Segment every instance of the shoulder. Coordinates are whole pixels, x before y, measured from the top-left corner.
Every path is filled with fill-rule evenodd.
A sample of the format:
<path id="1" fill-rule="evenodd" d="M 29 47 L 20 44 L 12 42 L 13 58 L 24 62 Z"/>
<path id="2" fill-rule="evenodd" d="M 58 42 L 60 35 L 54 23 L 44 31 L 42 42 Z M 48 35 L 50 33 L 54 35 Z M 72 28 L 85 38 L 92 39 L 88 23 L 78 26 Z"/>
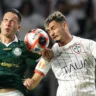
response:
<path id="1" fill-rule="evenodd" d="M 18 42 L 23 43 L 24 43 L 24 41 L 20 39 L 18 39 Z"/>
<path id="2" fill-rule="evenodd" d="M 88 44 L 92 42 L 96 42 L 92 40 L 91 39 L 79 37 L 75 36 L 75 40 L 78 42 L 80 42 L 84 44 Z"/>
<path id="3" fill-rule="evenodd" d="M 82 45 L 86 47 L 90 47 L 89 48 L 93 46 L 94 45 L 96 45 L 96 41 L 89 39 L 80 37 L 76 37 L 75 41 L 76 39 L 77 41 L 78 42 Z"/>
<path id="4" fill-rule="evenodd" d="M 59 46 L 58 43 L 54 43 L 53 47 L 52 45 L 52 50 L 56 50 Z"/>
<path id="5" fill-rule="evenodd" d="M 27 47 L 26 46 L 23 40 L 18 39 L 19 46 L 23 47 Z"/>
<path id="6" fill-rule="evenodd" d="M 54 43 L 53 47 L 52 45 L 52 50 L 55 55 L 56 56 L 57 56 L 59 47 L 58 43 Z"/>

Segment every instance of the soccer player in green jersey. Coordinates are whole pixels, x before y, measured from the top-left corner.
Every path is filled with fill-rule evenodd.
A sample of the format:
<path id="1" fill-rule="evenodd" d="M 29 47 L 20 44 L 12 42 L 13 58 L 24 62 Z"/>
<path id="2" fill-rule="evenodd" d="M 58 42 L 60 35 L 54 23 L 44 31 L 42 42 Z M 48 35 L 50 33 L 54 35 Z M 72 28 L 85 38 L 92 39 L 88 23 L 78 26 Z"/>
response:
<path id="1" fill-rule="evenodd" d="M 25 96 L 26 92 L 25 88 L 23 84 L 23 81 L 21 81 L 25 78 L 23 78 L 26 67 L 26 58 L 30 58 L 34 60 L 36 60 L 41 56 L 34 53 L 28 51 L 23 41 L 19 40 L 16 35 L 16 33 L 20 30 L 20 26 L 21 16 L 18 10 L 14 9 L 9 9 L 11 10 L 7 10 L 4 14 L 3 18 L 1 22 L 1 26 L 0 43 L 0 96 Z"/>

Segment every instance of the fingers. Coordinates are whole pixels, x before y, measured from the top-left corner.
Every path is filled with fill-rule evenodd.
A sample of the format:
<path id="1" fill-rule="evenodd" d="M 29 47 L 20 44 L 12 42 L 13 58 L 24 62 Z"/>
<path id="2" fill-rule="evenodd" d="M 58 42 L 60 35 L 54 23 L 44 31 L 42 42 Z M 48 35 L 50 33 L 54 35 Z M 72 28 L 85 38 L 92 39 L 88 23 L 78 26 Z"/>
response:
<path id="1" fill-rule="evenodd" d="M 46 49 L 43 53 L 42 51 L 42 56 L 45 60 L 50 61 L 54 56 L 54 54 L 52 50 L 50 49 Z"/>
<path id="2" fill-rule="evenodd" d="M 29 78 L 25 80 L 23 84 L 25 84 L 23 85 L 27 87 L 27 89 L 31 90 L 32 82 L 33 81 Z"/>
<path id="3" fill-rule="evenodd" d="M 24 85 L 27 86 L 27 85 L 30 86 L 32 82 L 30 79 L 26 79 L 24 82 Z"/>

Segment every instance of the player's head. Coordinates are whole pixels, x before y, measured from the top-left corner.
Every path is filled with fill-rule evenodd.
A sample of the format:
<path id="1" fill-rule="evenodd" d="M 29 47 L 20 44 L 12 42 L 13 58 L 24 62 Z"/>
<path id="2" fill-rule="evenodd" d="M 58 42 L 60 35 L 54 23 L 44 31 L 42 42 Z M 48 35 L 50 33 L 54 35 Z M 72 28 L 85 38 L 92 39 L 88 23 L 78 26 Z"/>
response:
<path id="1" fill-rule="evenodd" d="M 13 35 L 14 36 L 15 35 L 18 30 L 19 32 L 20 27 L 21 17 L 21 15 L 17 9 L 10 9 L 6 11 L 3 16 L 1 23 L 1 34 L 8 36 L 12 36 Z"/>
<path id="2" fill-rule="evenodd" d="M 45 21 L 44 28 L 45 26 L 45 31 L 46 29 L 49 34 L 55 41 L 60 42 L 65 42 L 66 36 L 66 34 L 69 34 L 68 26 L 66 20 L 65 16 L 61 13 L 59 11 L 55 11 L 55 12 L 48 16 L 48 17 Z"/>
<path id="3" fill-rule="evenodd" d="M 17 15 L 19 24 L 21 21 L 21 17 L 22 17 L 20 13 L 17 9 L 11 8 L 13 9 L 9 9 L 5 11 L 4 15 L 9 12 L 13 13 L 13 14 Z"/>

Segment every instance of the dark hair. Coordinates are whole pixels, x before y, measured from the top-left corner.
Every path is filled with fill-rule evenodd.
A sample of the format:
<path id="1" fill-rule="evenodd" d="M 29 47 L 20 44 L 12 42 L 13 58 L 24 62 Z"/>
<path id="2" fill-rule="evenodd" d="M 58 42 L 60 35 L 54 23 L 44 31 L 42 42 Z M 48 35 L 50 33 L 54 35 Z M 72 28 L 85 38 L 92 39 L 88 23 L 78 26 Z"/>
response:
<path id="1" fill-rule="evenodd" d="M 46 30 L 46 27 L 48 27 L 49 23 L 53 21 L 54 20 L 57 22 L 66 22 L 66 18 L 65 17 L 61 12 L 57 11 L 55 11 L 55 12 L 48 16 L 48 17 L 45 21 L 44 26 Z"/>
<path id="2" fill-rule="evenodd" d="M 4 14 L 8 13 L 6 12 L 11 12 L 17 15 L 18 17 L 19 24 L 21 21 L 21 17 L 22 17 L 20 13 L 17 9 L 12 9 L 14 8 L 6 10 Z"/>

